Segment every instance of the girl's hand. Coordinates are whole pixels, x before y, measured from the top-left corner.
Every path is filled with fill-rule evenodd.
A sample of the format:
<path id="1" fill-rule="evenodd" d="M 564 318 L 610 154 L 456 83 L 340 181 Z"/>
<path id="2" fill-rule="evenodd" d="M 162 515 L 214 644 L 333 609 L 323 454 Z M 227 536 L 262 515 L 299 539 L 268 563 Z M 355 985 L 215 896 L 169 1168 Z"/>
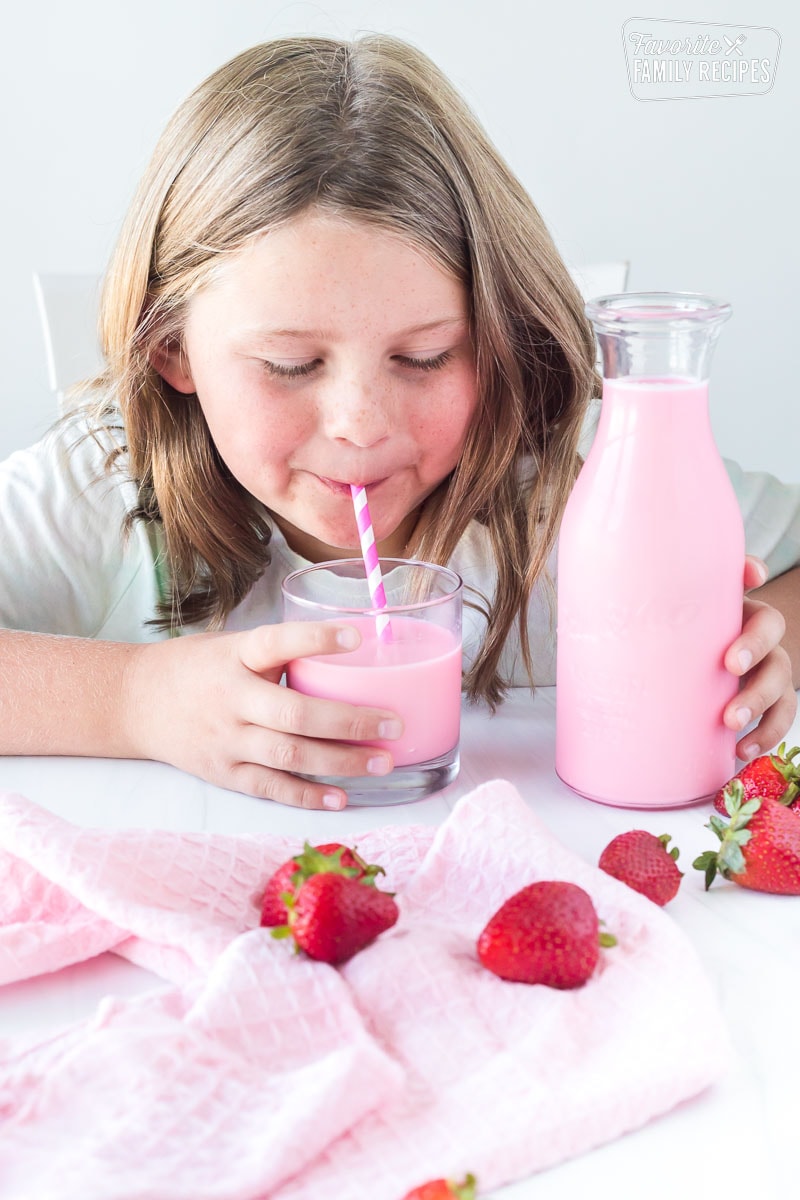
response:
<path id="1" fill-rule="evenodd" d="M 786 629 L 784 617 L 777 609 L 762 601 L 746 597 L 744 604 L 744 618 L 742 632 L 725 654 L 725 666 L 732 674 L 742 677 L 742 688 L 725 710 L 724 721 L 729 728 L 740 731 L 757 718 L 759 723 L 740 740 L 737 746 L 737 754 L 740 759 L 748 761 L 773 748 L 784 736 L 794 720 L 797 708 L 797 699 L 792 680 L 790 657 L 780 644 Z M 745 589 L 760 587 L 767 579 L 767 566 L 759 559 L 747 555 L 745 569 Z"/>
<path id="2" fill-rule="evenodd" d="M 130 745 L 136 755 L 169 763 L 222 787 L 300 807 L 341 809 L 348 800 L 343 789 L 303 779 L 294 774 L 357 776 L 387 774 L 394 767 L 391 755 L 381 748 L 347 743 L 400 737 L 403 723 L 394 712 L 309 697 L 279 685 L 287 662 L 301 656 L 336 653 L 355 648 L 361 639 L 354 628 L 329 622 L 298 622 L 259 627 L 242 633 L 201 633 L 138 647 L 125 682 L 124 711 Z"/>

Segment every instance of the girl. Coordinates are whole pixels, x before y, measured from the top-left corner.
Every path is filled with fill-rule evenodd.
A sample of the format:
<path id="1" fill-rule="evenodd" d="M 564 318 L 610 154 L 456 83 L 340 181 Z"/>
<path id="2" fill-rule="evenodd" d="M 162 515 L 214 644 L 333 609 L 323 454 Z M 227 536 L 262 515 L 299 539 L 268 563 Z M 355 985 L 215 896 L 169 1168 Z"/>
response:
<path id="1" fill-rule="evenodd" d="M 362 743 L 400 734 L 397 714 L 304 697 L 278 685 L 288 659 L 350 647 L 358 634 L 344 626 L 280 623 L 280 580 L 301 563 L 358 553 L 348 482 L 367 483 L 380 552 L 448 562 L 463 576 L 477 609 L 464 647 L 467 695 L 497 704 L 507 683 L 554 683 L 554 639 L 546 584 L 563 507 L 579 467 L 578 442 L 596 386 L 594 342 L 582 302 L 531 201 L 448 83 L 421 53 L 392 38 L 366 37 L 352 44 L 317 38 L 283 39 L 242 53 L 201 85 L 172 118 L 134 200 L 106 278 L 101 331 L 108 366 L 79 411 L 32 450 L 12 456 L 0 473 L 3 549 L 0 579 L 1 752 L 154 757 L 218 784 L 297 806 L 342 808 L 346 794 L 295 774 L 361 775 L 392 770 L 391 756 Z M 791 613 L 790 649 L 798 666 L 800 572 L 794 569 L 747 601 L 744 627 L 725 663 L 744 683 L 724 719 L 737 730 L 761 718 L 742 754 L 750 757 L 779 739 L 793 720 L 795 700 L 783 617 L 767 598 Z M 800 562 L 797 493 L 772 482 L 756 503 L 741 472 L 735 478 L 748 519 L 751 549 L 767 556 L 773 576 Z M 745 584 L 763 584 L 767 567 L 750 559 Z"/>

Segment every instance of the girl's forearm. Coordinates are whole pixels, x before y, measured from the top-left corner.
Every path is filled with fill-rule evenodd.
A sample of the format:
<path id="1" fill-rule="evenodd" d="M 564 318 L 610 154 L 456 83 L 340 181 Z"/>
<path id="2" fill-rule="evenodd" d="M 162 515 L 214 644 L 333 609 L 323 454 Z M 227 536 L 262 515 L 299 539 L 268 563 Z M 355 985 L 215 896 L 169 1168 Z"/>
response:
<path id="1" fill-rule="evenodd" d="M 0 755 L 81 755 L 103 757 L 140 757 L 130 733 L 128 679 L 132 664 L 147 646 L 32 633 L 0 629 Z"/>
<path id="2" fill-rule="evenodd" d="M 780 611 L 784 617 L 786 624 L 786 632 L 781 643 L 789 655 L 792 665 L 793 686 L 800 689 L 800 567 L 795 567 L 750 593 L 753 598 L 764 601 Z"/>

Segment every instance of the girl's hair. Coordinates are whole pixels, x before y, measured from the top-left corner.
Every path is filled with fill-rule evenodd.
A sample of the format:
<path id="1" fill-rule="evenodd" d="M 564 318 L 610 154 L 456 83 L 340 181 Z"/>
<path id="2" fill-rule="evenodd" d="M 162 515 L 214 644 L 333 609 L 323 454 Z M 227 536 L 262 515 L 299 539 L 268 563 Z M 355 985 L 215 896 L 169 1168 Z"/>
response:
<path id="1" fill-rule="evenodd" d="M 446 563 L 471 520 L 487 529 L 499 575 L 483 645 L 464 683 L 469 696 L 496 704 L 504 692 L 498 664 L 509 630 L 518 622 L 524 660 L 531 675 L 525 608 L 535 580 L 548 578 L 546 565 L 579 463 L 577 444 L 586 404 L 596 390 L 594 339 L 578 293 L 535 207 L 453 87 L 423 53 L 393 37 L 369 35 L 350 43 L 316 37 L 282 38 L 246 51 L 214 73 L 178 108 L 159 142 L 125 221 L 104 285 L 100 330 L 108 369 L 94 384 L 106 398 L 95 412 L 106 421 L 118 407 L 124 426 L 131 474 L 139 486 L 139 508 L 132 516 L 162 525 L 169 586 L 157 613 L 161 629 L 202 622 L 216 628 L 247 593 L 269 563 L 270 521 L 264 510 L 231 475 L 215 449 L 197 401 L 170 388 L 151 365 L 157 346 L 179 346 L 188 302 L 231 252 L 313 206 L 396 232 L 464 283 L 469 293 L 479 399 L 459 465 L 426 502 L 412 545 L 415 556 Z"/>

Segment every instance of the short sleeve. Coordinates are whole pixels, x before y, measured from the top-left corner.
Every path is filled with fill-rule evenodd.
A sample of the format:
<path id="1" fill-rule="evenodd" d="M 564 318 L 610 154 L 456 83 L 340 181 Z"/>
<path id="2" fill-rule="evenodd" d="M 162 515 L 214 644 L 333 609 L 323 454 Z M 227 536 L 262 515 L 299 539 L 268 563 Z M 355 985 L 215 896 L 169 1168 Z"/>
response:
<path id="1" fill-rule="evenodd" d="M 142 522 L 136 522 L 128 539 L 123 537 L 124 518 L 136 502 L 136 487 L 122 469 L 104 470 L 106 455 L 112 445 L 110 432 L 90 434 L 83 419 L 76 417 L 55 427 L 34 447 L 16 452 L 0 465 L 0 626 L 28 631 L 145 642 L 161 636 L 149 630 L 146 622 L 154 615 L 157 592 L 153 547 Z"/>
<path id="2" fill-rule="evenodd" d="M 800 563 L 800 484 L 788 484 L 765 472 L 747 472 L 734 462 L 726 460 L 725 465 L 738 500 L 744 521 L 747 552 L 761 558 L 767 563 L 770 578 L 777 576 Z"/>

